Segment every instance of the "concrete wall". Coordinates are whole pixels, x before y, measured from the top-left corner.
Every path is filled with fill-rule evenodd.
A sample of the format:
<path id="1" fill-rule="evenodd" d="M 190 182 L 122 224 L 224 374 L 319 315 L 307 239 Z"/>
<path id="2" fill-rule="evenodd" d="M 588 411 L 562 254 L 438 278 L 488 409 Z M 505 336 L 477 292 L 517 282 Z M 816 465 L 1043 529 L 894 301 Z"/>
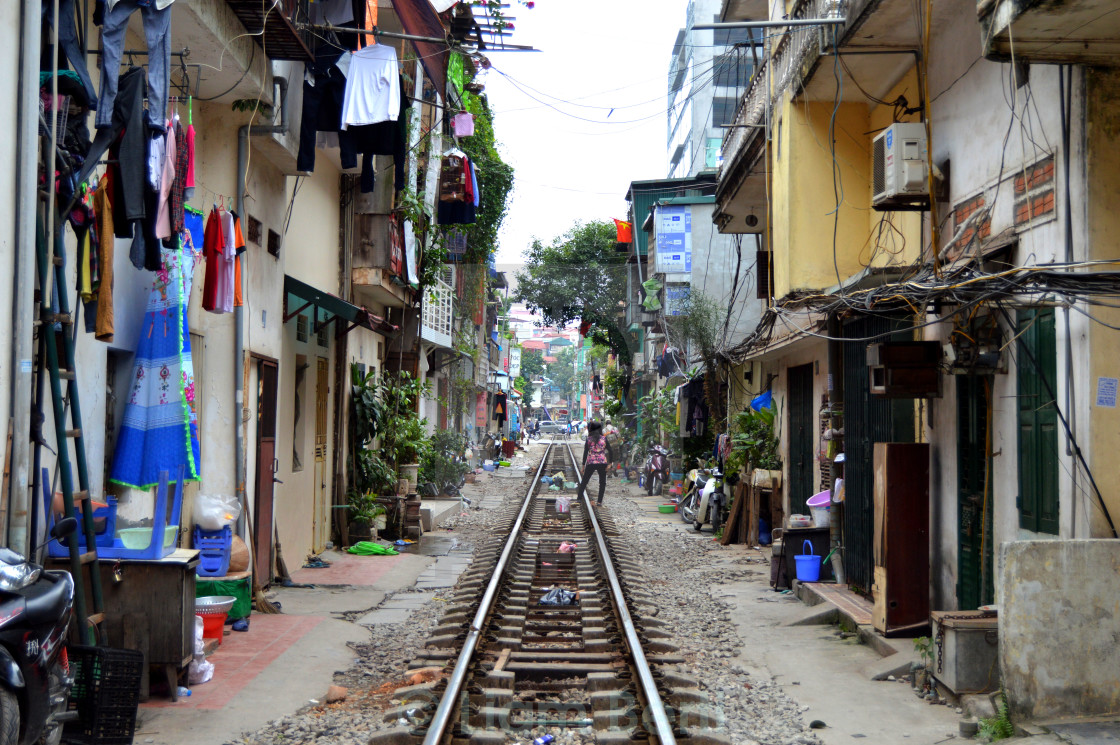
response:
<path id="1" fill-rule="evenodd" d="M 1120 201 L 1120 155 L 1114 145 L 1120 132 L 1120 76 L 1115 71 L 1095 68 L 1086 70 L 1086 100 L 1088 125 L 1086 135 L 1086 199 L 1074 211 L 1075 225 L 1084 215 L 1088 233 L 1088 260 L 1117 259 L 1115 238 L 1120 232 L 1120 214 L 1115 207 Z M 1084 397 L 1090 399 L 1088 446 L 1084 448 L 1098 483 L 1115 483 L 1119 474 L 1115 455 L 1120 449 L 1120 409 L 1095 405 L 1095 384 L 1100 377 L 1117 377 L 1116 352 L 1117 332 L 1103 325 L 1089 323 L 1083 333 L 1088 339 L 1090 358 L 1088 388 Z M 1086 532 L 1078 534 L 1093 537 L 1109 537 L 1113 535 L 1104 511 L 1091 498 L 1085 498 L 1082 511 L 1089 525 Z M 1091 308 L 1092 315 L 1104 324 L 1120 327 L 1120 310 L 1103 306 Z M 1114 524 L 1120 522 L 1120 495 L 1113 489 L 1104 488 L 1103 499 Z M 1080 314 L 1074 314 L 1074 319 L 1085 320 Z"/>
<path id="2" fill-rule="evenodd" d="M 1115 715 L 1120 709 L 1120 676 L 1116 674 L 1115 654 L 1120 628 L 1120 543 L 1110 540 L 1050 541 L 1014 541 L 1000 545 L 998 583 L 1000 668 L 1013 719 L 1042 720 L 1080 716 Z"/>
<path id="3" fill-rule="evenodd" d="M 787 93 L 783 98 L 775 125 L 773 152 L 774 223 L 773 227 L 774 297 L 781 297 L 796 289 L 823 289 L 837 284 L 837 272 L 843 280 L 860 270 L 859 249 L 867 235 L 867 211 L 870 207 L 870 140 L 865 134 L 869 129 L 868 108 L 864 103 L 842 103 L 835 116 L 836 160 L 843 185 L 843 204 L 839 205 L 839 221 L 834 265 L 834 212 L 839 204 L 833 181 L 833 155 L 828 143 L 833 104 L 817 102 L 792 102 Z"/>
<path id="4" fill-rule="evenodd" d="M 4 291 L 0 294 L 5 300 L 0 302 L 0 328 L 13 330 L 13 298 L 15 291 L 15 259 L 17 251 L 16 216 L 20 194 L 16 183 L 20 90 L 18 73 L 20 45 L 19 40 L 23 14 L 19 3 L 9 2 L 0 7 L 0 66 L 10 72 L 0 78 L 0 161 L 10 166 L 0 170 L 0 204 L 8 218 L 0 226 L 0 277 L 4 278 Z M 5 441 L 10 411 L 12 383 L 12 372 L 18 365 L 15 355 L 14 340 L 9 330 L 7 347 L 0 356 L 0 423 Z M 31 246 L 22 253 L 30 259 L 33 255 Z M 25 431 L 22 426 L 14 431 L 21 433 Z"/>
<path id="5" fill-rule="evenodd" d="M 943 247 L 953 238 L 953 218 L 945 210 L 980 195 L 991 210 L 991 237 L 1014 227 L 1019 241 L 1009 261 L 1016 265 L 1065 261 L 1064 210 L 1069 199 L 1073 213 L 1073 260 L 1087 257 L 1084 204 L 1096 205 L 1100 237 L 1117 230 L 1107 190 L 1088 200 L 1083 162 L 1084 93 L 1075 75 L 1073 126 L 1070 153 L 1062 152 L 1060 108 L 1027 104 L 1027 87 L 1018 90 L 1014 120 L 1009 102 L 1011 65 L 980 59 L 980 43 L 967 1 L 953 0 L 961 8 L 950 23 L 935 28 L 929 81 L 932 131 L 931 158 L 938 165 L 949 163 L 949 203 L 939 205 Z M 957 513 L 957 418 L 954 380 L 945 377 L 942 398 L 930 402 L 926 437 L 931 446 L 931 580 L 934 608 L 956 609 Z M 1112 410 L 1092 409 L 1095 375 L 1111 375 L 1115 337 L 1100 335 L 1083 315 L 1057 310 L 1057 399 L 1083 450 L 1092 451 L 1097 418 L 1107 431 Z M 992 489 L 993 543 L 1048 537 L 1021 529 L 1016 499 L 1019 494 L 1015 348 L 1004 350 L 1005 371 L 992 377 Z M 1016 228 L 1014 221 L 1014 176 L 1052 151 L 1057 173 L 1062 173 L 1067 156 L 1072 161 L 1069 195 L 1060 178 L 1055 185 L 1056 210 L 1050 217 Z M 1091 490 L 1071 458 L 1070 440 L 1058 426 L 1060 538 L 1088 537 L 1090 517 L 1098 511 Z M 1059 100 L 1057 67 L 1036 64 L 1030 68 L 1030 94 L 1034 100 Z M 1103 136 L 1099 146 L 1106 159 L 1098 177 L 1115 184 L 1116 160 Z M 925 327 L 922 338 L 948 343 L 952 325 L 945 323 Z M 1091 355 L 1085 339 L 1097 332 L 1100 346 L 1092 367 L 1081 362 Z M 1101 462 L 1093 469 L 1098 483 L 1108 483 L 1113 465 Z M 1014 334 L 1003 324 L 1004 340 Z"/>

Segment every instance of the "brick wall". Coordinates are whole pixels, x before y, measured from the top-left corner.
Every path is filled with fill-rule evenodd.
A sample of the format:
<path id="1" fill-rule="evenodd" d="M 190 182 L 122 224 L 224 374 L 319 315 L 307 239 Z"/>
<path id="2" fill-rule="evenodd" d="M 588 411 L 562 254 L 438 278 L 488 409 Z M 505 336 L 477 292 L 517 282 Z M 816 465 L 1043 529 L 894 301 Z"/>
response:
<path id="1" fill-rule="evenodd" d="M 1053 155 L 1025 168 L 1014 177 L 1014 222 L 1017 227 L 1026 226 L 1037 220 L 1053 217 L 1055 212 L 1055 172 Z"/>

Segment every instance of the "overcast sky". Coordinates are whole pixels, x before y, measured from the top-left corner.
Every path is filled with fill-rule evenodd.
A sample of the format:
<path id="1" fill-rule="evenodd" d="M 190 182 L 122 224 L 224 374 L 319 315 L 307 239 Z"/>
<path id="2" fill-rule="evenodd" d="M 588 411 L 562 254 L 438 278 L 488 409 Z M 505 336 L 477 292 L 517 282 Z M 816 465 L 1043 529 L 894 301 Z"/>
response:
<path id="1" fill-rule="evenodd" d="M 495 117 L 496 137 L 504 159 L 515 169 L 515 187 L 500 239 L 497 263 L 519 263 L 534 237 L 548 243 L 578 222 L 626 217 L 625 193 L 631 181 L 666 177 L 667 76 L 672 46 L 679 29 L 685 24 L 686 0 L 537 0 L 532 10 L 510 0 L 515 29 L 509 42 L 534 46 L 539 52 L 487 52 L 493 68 L 482 77 Z"/>

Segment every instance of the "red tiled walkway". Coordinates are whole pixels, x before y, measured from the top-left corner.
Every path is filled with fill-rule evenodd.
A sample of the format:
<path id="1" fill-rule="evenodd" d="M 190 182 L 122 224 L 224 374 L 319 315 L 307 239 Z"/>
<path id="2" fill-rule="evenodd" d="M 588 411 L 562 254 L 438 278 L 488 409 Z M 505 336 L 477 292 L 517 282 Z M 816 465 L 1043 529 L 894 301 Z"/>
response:
<path id="1" fill-rule="evenodd" d="M 365 586 L 372 585 L 402 560 L 402 556 L 360 556 L 349 554 L 332 554 L 330 558 L 331 566 L 326 568 L 310 569 L 299 568 L 291 571 L 292 581 L 296 583 L 303 583 L 323 585 L 348 585 Z"/>
<path id="2" fill-rule="evenodd" d="M 250 620 L 250 630 L 246 632 L 233 632 L 223 638 L 223 643 L 209 658 L 215 665 L 214 677 L 207 683 L 192 687 L 192 695 L 173 703 L 167 698 L 155 698 L 141 705 L 145 707 L 159 707 L 172 706 L 181 708 L 212 709 L 223 709 L 245 686 L 259 675 L 283 653 L 324 619 L 320 617 L 252 613 Z"/>

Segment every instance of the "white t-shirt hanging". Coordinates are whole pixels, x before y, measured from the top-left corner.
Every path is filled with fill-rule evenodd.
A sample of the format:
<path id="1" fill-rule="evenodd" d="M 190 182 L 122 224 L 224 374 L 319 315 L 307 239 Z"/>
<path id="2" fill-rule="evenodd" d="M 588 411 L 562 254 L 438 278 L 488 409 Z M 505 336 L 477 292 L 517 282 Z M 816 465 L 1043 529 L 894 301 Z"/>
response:
<path id="1" fill-rule="evenodd" d="M 396 48 L 381 44 L 372 44 L 352 54 L 344 94 L 341 129 L 347 129 L 349 125 L 365 125 L 388 121 L 396 121 L 400 102 L 400 88 Z"/>

